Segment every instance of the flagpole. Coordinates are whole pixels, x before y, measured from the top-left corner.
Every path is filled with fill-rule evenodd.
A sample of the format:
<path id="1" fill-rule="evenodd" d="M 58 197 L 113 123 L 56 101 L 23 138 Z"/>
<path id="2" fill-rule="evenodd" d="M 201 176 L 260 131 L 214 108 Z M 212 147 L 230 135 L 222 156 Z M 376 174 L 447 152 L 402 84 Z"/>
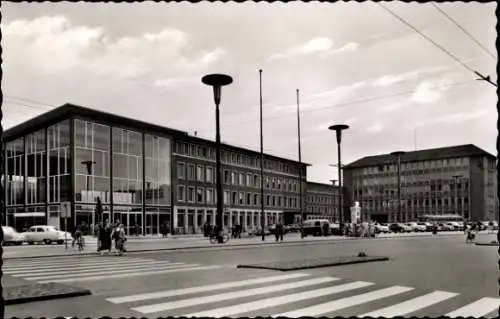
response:
<path id="1" fill-rule="evenodd" d="M 304 231 L 303 227 L 304 223 L 304 213 L 303 209 L 302 190 L 302 168 L 301 149 L 301 145 L 300 124 L 300 116 L 299 89 L 296 89 L 297 107 L 297 114 L 298 136 L 298 147 L 299 169 L 299 190 L 300 194 L 299 199 L 300 210 L 301 222 L 301 238 L 304 238 Z"/>
<path id="2" fill-rule="evenodd" d="M 263 116 L 262 93 L 262 69 L 259 69 L 259 75 L 260 97 L 260 188 L 261 220 L 262 241 L 265 241 L 265 234 L 264 229 L 265 223 L 264 200 L 264 177 L 263 173 L 264 165 L 263 142 Z"/>

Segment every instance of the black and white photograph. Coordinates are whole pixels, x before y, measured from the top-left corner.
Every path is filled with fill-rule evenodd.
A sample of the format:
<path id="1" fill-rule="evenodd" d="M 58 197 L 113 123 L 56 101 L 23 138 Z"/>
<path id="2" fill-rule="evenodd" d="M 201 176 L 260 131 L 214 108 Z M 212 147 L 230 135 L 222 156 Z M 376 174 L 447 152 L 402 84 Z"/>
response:
<path id="1" fill-rule="evenodd" d="M 200 317 L 231 318 L 280 317 L 450 317 L 497 318 L 500 310 L 498 149 L 497 40 L 497 2 L 404 2 L 400 1 L 292 2 L 15 2 L 1 1 L 0 205 L 1 209 L 0 254 L 0 318 Z"/>

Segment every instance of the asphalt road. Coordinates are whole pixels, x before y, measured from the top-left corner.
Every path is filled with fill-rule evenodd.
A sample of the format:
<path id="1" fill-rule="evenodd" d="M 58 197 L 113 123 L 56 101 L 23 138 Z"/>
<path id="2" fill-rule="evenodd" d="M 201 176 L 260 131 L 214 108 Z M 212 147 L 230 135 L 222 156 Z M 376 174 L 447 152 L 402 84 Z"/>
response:
<path id="1" fill-rule="evenodd" d="M 6 317 L 43 316 L 47 317 L 66 316 L 128 316 L 216 316 L 246 317 L 284 315 L 289 317 L 312 316 L 424 316 L 437 317 L 442 315 L 467 316 L 495 316 L 500 300 L 498 293 L 498 247 L 478 246 L 464 243 L 464 238 L 455 236 L 394 238 L 383 240 L 313 241 L 290 245 L 266 245 L 219 249 L 215 247 L 208 249 L 131 253 L 126 256 L 75 256 L 29 259 L 6 260 L 4 266 L 5 280 L 27 280 L 41 282 L 54 281 L 88 288 L 93 292 L 92 296 L 7 306 Z M 390 261 L 286 272 L 250 269 L 236 269 L 236 264 L 305 259 L 354 254 L 363 251 L 368 255 L 381 255 L 391 257 Z M 483 240 L 494 239 L 494 235 L 483 235 Z"/>

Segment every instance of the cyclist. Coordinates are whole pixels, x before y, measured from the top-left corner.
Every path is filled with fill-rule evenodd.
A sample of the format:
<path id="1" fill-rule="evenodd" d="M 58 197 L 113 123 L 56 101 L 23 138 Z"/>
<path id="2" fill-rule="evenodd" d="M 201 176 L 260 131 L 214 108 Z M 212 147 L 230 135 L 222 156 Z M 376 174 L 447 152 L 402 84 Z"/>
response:
<path id="1" fill-rule="evenodd" d="M 81 243 L 81 239 L 83 238 L 82 226 L 80 225 L 78 225 L 74 233 L 72 244 L 72 248 L 73 246 L 74 248 L 75 242 Z"/>

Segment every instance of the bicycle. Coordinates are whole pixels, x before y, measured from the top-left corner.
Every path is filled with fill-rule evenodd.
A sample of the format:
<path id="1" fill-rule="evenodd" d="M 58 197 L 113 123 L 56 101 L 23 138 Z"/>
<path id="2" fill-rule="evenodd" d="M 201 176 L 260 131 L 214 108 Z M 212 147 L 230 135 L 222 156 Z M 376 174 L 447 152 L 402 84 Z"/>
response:
<path id="1" fill-rule="evenodd" d="M 79 251 L 83 251 L 84 249 L 85 244 L 85 240 L 84 237 L 80 237 L 78 238 L 77 239 L 77 246 Z"/>
<path id="2" fill-rule="evenodd" d="M 210 235 L 209 239 L 210 243 L 214 244 L 218 243 L 218 237 L 216 233 L 214 232 L 213 231 Z M 222 238 L 223 236 L 223 243 L 224 243 L 228 242 L 230 238 L 228 233 L 223 233 Z"/>

